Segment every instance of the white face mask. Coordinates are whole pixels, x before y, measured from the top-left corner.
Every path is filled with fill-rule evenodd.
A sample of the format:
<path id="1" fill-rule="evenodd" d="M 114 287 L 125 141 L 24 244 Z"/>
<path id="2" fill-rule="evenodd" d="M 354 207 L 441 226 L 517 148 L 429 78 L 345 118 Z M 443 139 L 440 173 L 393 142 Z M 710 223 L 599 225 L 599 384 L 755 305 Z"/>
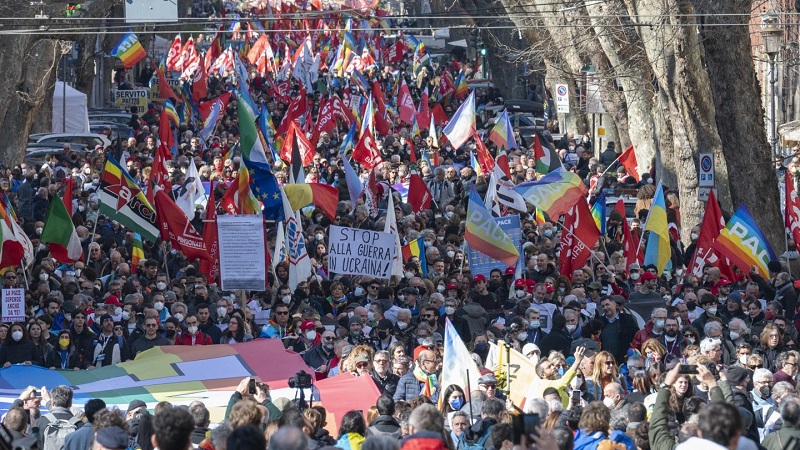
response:
<path id="1" fill-rule="evenodd" d="M 307 339 L 307 340 L 312 341 L 316 339 L 317 334 L 315 330 L 309 330 L 305 335 Z"/>
<path id="2" fill-rule="evenodd" d="M 160 281 L 159 283 L 158 281 L 156 286 L 159 291 L 161 291 L 165 290 L 167 286 L 165 282 Z"/>
<path id="3" fill-rule="evenodd" d="M 360 286 L 359 286 L 355 288 L 354 293 L 355 296 L 359 297 L 364 295 L 364 289 Z"/>
<path id="4" fill-rule="evenodd" d="M 159 301 L 160 302 L 155 302 L 154 307 L 158 312 L 162 311 L 164 307 L 164 303 Z"/>
<path id="5" fill-rule="evenodd" d="M 42 272 L 41 274 L 40 272 L 39 279 L 42 281 L 47 281 L 49 278 L 49 274 Z"/>
<path id="6" fill-rule="evenodd" d="M 317 233 L 315 236 L 316 240 L 318 241 L 322 241 L 324 238 L 324 234 L 320 233 Z"/>
<path id="7" fill-rule="evenodd" d="M 405 276 L 408 280 L 409 279 L 413 277 L 414 277 L 414 273 L 409 271 L 407 271 L 405 272 Z"/>
<path id="8" fill-rule="evenodd" d="M 717 311 L 717 307 L 716 306 L 712 306 L 707 309 L 707 312 L 711 315 L 716 315 Z"/>
<path id="9" fill-rule="evenodd" d="M 122 312 L 123 312 L 122 308 L 118 307 L 116 307 L 114 311 L 114 316 L 121 316 Z"/>
<path id="10" fill-rule="evenodd" d="M 633 272 L 630 274 L 630 278 L 635 281 L 639 279 L 640 278 L 640 274 L 637 272 Z"/>
<path id="11" fill-rule="evenodd" d="M 289 304 L 291 301 L 291 295 L 284 295 L 281 300 L 285 304 Z"/>
<path id="12" fill-rule="evenodd" d="M 575 331 L 577 329 L 577 325 L 567 324 L 566 327 L 567 331 L 571 333 Z"/>
<path id="13" fill-rule="evenodd" d="M 733 342 L 734 341 L 740 338 L 741 336 L 739 333 L 735 332 L 730 332 L 730 338 Z"/>
<path id="14" fill-rule="evenodd" d="M 520 341 L 526 341 L 528 336 L 527 332 L 521 332 L 520 334 L 519 332 L 517 339 Z"/>
<path id="15" fill-rule="evenodd" d="M 130 312 L 126 311 L 123 311 L 121 316 L 123 320 L 129 320 L 130 318 Z"/>
<path id="16" fill-rule="evenodd" d="M 12 339 L 15 341 L 20 341 L 23 337 L 23 333 L 24 332 L 17 330 L 12 333 Z"/>
<path id="17" fill-rule="evenodd" d="M 177 313 L 173 316 L 180 322 L 182 322 L 184 319 L 184 315 L 181 313 Z"/>
<path id="18" fill-rule="evenodd" d="M 187 331 L 192 335 L 196 334 L 198 330 L 198 327 L 196 326 L 189 326 L 188 328 L 187 326 Z"/>
<path id="19" fill-rule="evenodd" d="M 41 235 L 43 231 L 43 228 L 41 227 L 37 227 L 36 226 L 35 231 L 37 235 Z"/>
<path id="20" fill-rule="evenodd" d="M 451 315 L 454 314 L 455 310 L 455 307 L 450 306 L 446 306 L 445 308 L 445 312 L 447 315 Z"/>
<path id="21" fill-rule="evenodd" d="M 526 291 L 524 290 L 516 290 L 515 292 L 515 296 L 519 299 L 526 297 Z"/>
<path id="22" fill-rule="evenodd" d="M 219 318 L 220 318 L 224 317 L 227 313 L 227 308 L 223 307 L 219 307 L 217 310 L 217 314 Z"/>
<path id="23" fill-rule="evenodd" d="M 438 285 L 437 287 L 437 291 L 440 293 L 442 293 L 446 290 L 446 286 L 442 285 Z"/>
<path id="24" fill-rule="evenodd" d="M 745 365 L 747 362 L 747 358 L 748 360 L 749 355 L 741 355 L 740 354 L 739 359 L 740 364 Z"/>
<path id="25" fill-rule="evenodd" d="M 690 236 L 692 240 L 697 240 L 699 236 L 699 234 L 697 233 L 691 233 Z"/>
<path id="26" fill-rule="evenodd" d="M 607 397 L 603 399 L 603 404 L 610 409 L 613 409 L 615 405 L 615 401 L 611 398 Z"/>
<path id="27" fill-rule="evenodd" d="M 403 330 L 407 328 L 408 327 L 408 323 L 404 322 L 397 322 L 397 325 L 400 330 Z"/>

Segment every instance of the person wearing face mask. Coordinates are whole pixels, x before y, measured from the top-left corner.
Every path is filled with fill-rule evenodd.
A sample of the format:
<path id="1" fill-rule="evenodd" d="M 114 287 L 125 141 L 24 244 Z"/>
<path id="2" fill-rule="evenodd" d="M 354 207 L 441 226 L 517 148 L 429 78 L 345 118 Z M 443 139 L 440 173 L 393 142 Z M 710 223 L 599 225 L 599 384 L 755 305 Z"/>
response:
<path id="1" fill-rule="evenodd" d="M 700 338 L 705 337 L 703 329 L 704 330 L 705 325 L 709 320 L 711 318 L 721 322 L 718 312 L 718 300 L 716 296 L 709 293 L 704 293 L 699 300 L 699 306 L 704 310 L 697 319 L 692 322 L 693 327 L 700 332 Z"/>
<path id="2" fill-rule="evenodd" d="M 635 263 L 629 267 L 629 273 L 627 282 L 628 286 L 628 290 L 632 292 L 636 290 L 636 285 L 641 278 L 641 270 L 639 265 Z"/>
<path id="3" fill-rule="evenodd" d="M 315 322 L 311 320 L 306 320 L 301 323 L 298 337 L 287 341 L 285 343 L 286 348 L 302 355 L 317 345 L 321 342 L 321 337 L 317 335 Z"/>
<path id="4" fill-rule="evenodd" d="M 23 364 L 29 367 L 36 358 L 36 346 L 28 337 L 24 326 L 20 323 L 14 323 L 8 331 L 0 349 L 0 366 L 5 368 L 9 367 L 13 364 Z"/>
<path id="5" fill-rule="evenodd" d="M 202 345 L 212 345 L 213 341 L 209 335 L 203 333 L 199 328 L 199 320 L 197 316 L 193 314 L 189 314 L 185 319 L 186 327 L 186 331 L 179 334 L 176 339 L 174 345 L 185 345 L 189 346 Z"/>
<path id="6" fill-rule="evenodd" d="M 567 333 L 566 327 L 567 321 L 564 315 L 558 314 L 553 317 L 553 321 L 551 331 L 540 340 L 539 346 L 542 354 L 548 355 L 552 351 L 557 351 L 563 354 L 569 354 L 571 347 L 571 340 Z"/>
<path id="7" fill-rule="evenodd" d="M 303 360 L 310 368 L 314 369 L 316 379 L 319 380 L 327 378 L 331 366 L 331 362 L 336 356 L 334 351 L 335 343 L 335 332 L 327 330 L 322 333 L 321 337 L 316 345 L 302 355 Z"/>
<path id="8" fill-rule="evenodd" d="M 373 339 L 371 343 L 374 348 L 379 351 L 388 349 L 397 340 L 392 336 L 391 331 L 394 325 L 388 319 L 380 319 L 372 329 L 370 333 Z"/>
<path id="9" fill-rule="evenodd" d="M 631 348 L 638 350 L 641 350 L 642 343 L 649 339 L 660 339 L 664 333 L 667 316 L 667 310 L 664 308 L 656 308 L 652 310 L 650 319 L 645 324 L 644 328 L 638 331 L 635 335 L 631 344 Z"/>

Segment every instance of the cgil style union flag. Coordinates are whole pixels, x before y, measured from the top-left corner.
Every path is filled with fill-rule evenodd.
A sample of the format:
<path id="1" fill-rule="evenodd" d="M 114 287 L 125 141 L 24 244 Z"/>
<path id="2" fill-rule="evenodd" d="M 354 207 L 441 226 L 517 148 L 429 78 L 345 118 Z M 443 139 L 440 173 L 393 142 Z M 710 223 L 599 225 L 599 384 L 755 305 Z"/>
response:
<path id="1" fill-rule="evenodd" d="M 144 239 L 155 242 L 159 234 L 155 211 L 138 185 L 128 173 L 113 156 L 109 155 L 105 165 L 100 187 L 98 191 L 100 199 L 100 211 L 105 214 L 111 219 L 119 222 L 136 232 L 140 233 Z"/>

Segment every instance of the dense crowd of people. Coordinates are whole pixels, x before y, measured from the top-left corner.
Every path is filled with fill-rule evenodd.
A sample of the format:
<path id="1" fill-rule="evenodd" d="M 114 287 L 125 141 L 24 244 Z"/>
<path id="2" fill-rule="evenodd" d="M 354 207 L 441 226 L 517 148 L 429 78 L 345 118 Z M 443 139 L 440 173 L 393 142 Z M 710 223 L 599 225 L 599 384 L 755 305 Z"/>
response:
<path id="1" fill-rule="evenodd" d="M 259 339 L 277 339 L 302 357 L 317 380 L 333 377 L 371 377 L 380 393 L 370 411 L 351 411 L 338 420 L 338 432 L 330 434 L 325 406 L 310 406 L 271 396 L 268 384 L 244 379 L 233 394 L 222 424 L 211 424 L 209 410 L 200 402 L 184 405 L 157 404 L 151 414 L 144 402 L 135 399 L 124 413 L 94 398 L 80 408 L 72 407 L 73 390 L 66 386 L 26 389 L 2 419 L 9 439 L 56 449 L 295 449 L 318 448 L 365 449 L 640 449 L 795 448 L 800 437 L 800 419 L 797 287 L 787 266 L 771 260 L 767 279 L 748 267 L 725 280 L 719 267 L 706 266 L 701 277 L 688 270 L 701 227 L 681 222 L 679 193 L 666 189 L 672 268 L 659 274 L 655 265 L 628 264 L 621 242 L 623 221 L 629 221 L 635 242 L 641 239 L 655 192 L 654 171 L 637 181 L 617 162 L 621 151 L 610 141 L 605 149 L 595 148 L 588 135 L 558 134 L 556 119 L 534 137 L 514 128 L 514 148 L 499 150 L 493 142 L 484 142 L 492 156 L 507 155 L 514 184 L 539 178 L 534 138 L 553 150 L 562 166 L 583 178 L 593 203 L 604 189 L 630 193 L 637 199 L 633 218 L 611 211 L 605 233 L 585 265 L 568 273 L 559 273 L 561 229 L 558 218 L 539 219 L 533 204 L 525 211 L 506 211 L 521 218 L 523 272 L 499 265 L 488 274 L 472 273 L 464 239 L 467 201 L 472 187 L 485 197 L 490 179 L 471 164 L 475 141 L 456 149 L 396 119 L 376 138 L 384 162 L 373 172 L 377 183 L 386 186 L 376 208 L 350 200 L 341 147 L 351 124 L 321 134 L 304 181 L 337 187 L 340 201 L 334 218 L 314 206 L 301 218 L 313 275 L 291 283 L 287 261 L 277 262 L 263 292 L 226 291 L 170 243 L 143 241 L 143 258 L 134 258 L 134 232 L 99 210 L 102 171 L 108 153 L 124 161 L 130 176 L 146 190 L 159 140 L 161 105 L 151 104 L 147 112 L 131 116 L 133 135 L 112 146 L 82 154 L 68 147 L 39 164 L 21 164 L 6 168 L 0 181 L 4 204 L 32 242 L 36 253 L 30 266 L 3 269 L 3 288 L 25 288 L 25 321 L 0 324 L 0 366 L 23 364 L 58 370 L 93 370 L 127 361 L 156 346 L 237 344 Z M 403 276 L 385 280 L 333 273 L 328 266 L 329 225 L 384 231 L 389 195 L 393 200 L 401 245 L 423 237 L 423 254 L 403 261 Z M 174 197 L 184 187 L 191 160 L 203 181 L 211 181 L 215 199 L 223 198 L 243 161 L 230 155 L 239 138 L 237 100 L 232 98 L 209 141 L 199 138 L 198 126 L 180 125 L 176 152 L 167 164 Z M 315 122 L 322 99 L 331 94 L 354 95 L 359 91 L 323 68 L 319 76 L 332 91 L 306 92 L 296 82 L 287 97 L 275 96 L 269 79 L 253 71 L 249 82 L 252 97 L 264 103 L 273 123 L 280 124 L 293 98 L 307 94 L 310 121 Z M 71 215 L 84 255 L 78 262 L 58 261 L 40 238 L 52 202 L 61 201 L 68 176 L 74 180 Z M 387 89 L 405 80 L 415 101 L 462 65 L 455 59 L 437 61 L 418 70 L 409 54 L 399 63 L 366 73 L 370 80 Z M 490 365 L 489 351 L 500 341 L 532 361 L 536 371 L 523 406 L 513 403 L 498 381 L 505 367 Z M 443 347 L 449 321 L 481 371 L 477 386 L 442 385 Z M 421 175 L 433 197 L 431 208 L 415 213 L 400 191 L 413 172 Z M 496 118 L 485 112 L 504 103 L 498 90 L 477 88 L 479 136 L 486 138 Z M 213 75 L 208 80 L 209 99 L 235 88 L 234 76 Z M 277 160 L 272 168 L 280 185 L 290 181 L 289 166 Z M 191 222 L 202 235 L 206 206 L 199 204 Z M 451 119 L 459 104 L 433 99 Z M 270 251 L 275 248 L 276 227 L 266 224 Z M 373 173 L 352 162 L 363 184 Z M 691 243 L 680 242 L 680 227 L 691 227 Z M 530 98 L 546 102 L 548 94 L 532 88 Z M 640 318 L 640 304 L 654 305 Z"/>

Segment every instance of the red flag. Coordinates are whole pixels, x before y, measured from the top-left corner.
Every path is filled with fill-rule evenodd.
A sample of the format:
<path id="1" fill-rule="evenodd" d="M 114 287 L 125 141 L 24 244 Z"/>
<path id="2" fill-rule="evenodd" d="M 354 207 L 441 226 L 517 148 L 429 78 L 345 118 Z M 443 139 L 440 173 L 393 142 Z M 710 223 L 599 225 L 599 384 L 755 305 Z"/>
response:
<path id="1" fill-rule="evenodd" d="M 157 186 L 166 191 L 170 191 L 171 185 L 169 178 L 169 171 L 165 163 L 173 158 L 169 149 L 163 141 L 157 148 L 151 170 L 146 196 L 151 205 L 154 204 L 155 199 L 154 192 L 154 187 Z"/>
<path id="2" fill-rule="evenodd" d="M 448 121 L 447 115 L 446 114 L 440 103 L 436 103 L 430 112 L 433 116 L 435 125 L 440 126 Z"/>
<path id="3" fill-rule="evenodd" d="M 269 43 L 268 40 L 267 33 L 262 33 L 255 43 L 253 45 L 247 54 L 247 59 L 251 64 L 256 65 L 258 61 L 264 54 Z"/>
<path id="4" fill-rule="evenodd" d="M 336 124 L 333 109 L 332 100 L 324 101 L 323 99 L 324 104 L 320 109 L 312 137 L 310 141 L 313 147 L 316 147 L 316 145 L 322 132 L 330 132 L 336 128 Z"/>
<path id="5" fill-rule="evenodd" d="M 276 132 L 279 135 L 283 135 L 288 131 L 290 122 L 297 122 L 298 126 L 301 118 L 307 112 L 307 100 L 305 90 L 301 88 L 301 91 L 296 98 L 292 100 L 283 119 Z"/>
<path id="6" fill-rule="evenodd" d="M 331 96 L 330 102 L 333 112 L 334 117 L 340 120 L 344 123 L 349 125 L 350 124 L 356 122 L 355 118 L 350 109 L 345 107 L 343 101 L 338 95 Z"/>
<path id="7" fill-rule="evenodd" d="M 175 145 L 174 138 L 171 127 L 168 114 L 163 110 L 161 115 L 160 113 L 159 126 L 159 140 L 169 148 L 171 148 Z"/>
<path id="8" fill-rule="evenodd" d="M 631 235 L 631 230 L 627 220 L 623 219 L 622 223 L 623 231 L 623 252 L 626 256 L 625 273 L 628 273 L 631 265 L 635 263 L 642 263 L 644 259 L 643 249 L 639 246 L 639 242 L 634 240 Z M 623 199 L 619 199 L 615 206 L 615 210 L 621 214 L 623 218 L 626 216 L 625 207 Z"/>
<path id="9" fill-rule="evenodd" d="M 220 41 L 219 36 L 216 36 L 212 42 L 210 47 L 207 51 L 203 63 L 206 73 L 209 73 L 211 68 L 216 60 L 222 53 Z"/>
<path id="10" fill-rule="evenodd" d="M 431 113 L 429 107 L 429 99 L 428 92 L 426 87 L 421 96 L 416 116 L 417 122 L 420 125 L 425 127 L 429 126 L 431 118 Z"/>
<path id="11" fill-rule="evenodd" d="M 429 209 L 432 200 L 432 196 L 426 184 L 418 174 L 412 173 L 409 178 L 408 203 L 412 206 L 412 210 L 416 213 L 418 213 L 425 209 Z"/>
<path id="12" fill-rule="evenodd" d="M 201 259 L 199 269 L 206 277 L 208 283 L 216 283 L 219 272 L 219 248 L 218 235 L 216 223 L 216 206 L 214 192 L 214 185 L 212 181 L 211 188 L 206 207 L 203 238 L 206 246 L 209 250 L 209 259 Z"/>
<path id="13" fill-rule="evenodd" d="M 182 51 L 183 67 L 183 72 L 182 76 L 187 77 L 191 76 L 201 62 L 200 57 L 197 51 L 193 38 L 190 36 L 185 43 Z"/>
<path id="14" fill-rule="evenodd" d="M 442 99 L 455 92 L 455 84 L 452 75 L 446 69 L 440 78 L 439 93 Z"/>
<path id="15" fill-rule="evenodd" d="M 367 128 L 352 152 L 352 158 L 360 163 L 365 169 L 370 170 L 382 162 L 381 156 L 376 144 L 375 140 L 368 128 Z"/>
<path id="16" fill-rule="evenodd" d="M 221 199 L 219 205 L 228 215 L 236 215 L 241 214 L 239 206 L 239 201 L 237 196 L 239 183 L 239 173 L 237 172 L 234 178 Z"/>
<path id="17" fill-rule="evenodd" d="M 413 125 L 414 117 L 416 113 L 412 97 L 408 87 L 404 79 L 403 79 L 400 87 L 398 100 L 399 118 L 410 125 Z"/>
<path id="18" fill-rule="evenodd" d="M 201 120 L 205 121 L 208 116 L 211 112 L 213 107 L 216 102 L 222 102 L 222 105 L 220 111 L 224 113 L 230 100 L 231 94 L 230 92 L 226 92 L 219 96 L 202 103 L 198 104 L 198 111 L 201 117 Z"/>
<path id="19" fill-rule="evenodd" d="M 374 123 L 374 127 L 377 132 L 379 136 L 388 136 L 391 132 L 391 125 L 388 120 L 385 119 L 383 114 L 376 112 L 373 117 Z M 407 142 L 411 142 L 410 140 Z"/>
<path id="20" fill-rule="evenodd" d="M 492 172 L 494 170 L 495 162 L 489 153 L 484 143 L 480 137 L 477 133 L 473 133 L 473 136 L 476 143 L 476 148 L 477 158 L 482 171 L 484 175 L 488 177 Z"/>
<path id="21" fill-rule="evenodd" d="M 402 39 L 398 39 L 395 44 L 390 47 L 387 58 L 389 63 L 396 63 L 403 60 L 405 49 L 406 51 L 405 45 Z"/>
<path id="22" fill-rule="evenodd" d="M 198 102 L 208 96 L 207 89 L 207 75 L 204 66 L 200 64 L 195 72 L 192 85 L 192 97 L 195 102 Z"/>
<path id="23" fill-rule="evenodd" d="M 180 35 L 177 35 L 174 39 L 167 56 L 166 63 L 166 69 L 172 71 L 179 72 L 183 72 L 183 66 L 182 43 Z"/>
<path id="24" fill-rule="evenodd" d="M 795 189 L 792 175 L 788 169 L 785 173 L 785 187 L 786 191 L 785 196 L 785 226 L 790 232 L 797 248 L 800 248 L 800 200 Z"/>
<path id="25" fill-rule="evenodd" d="M 179 98 L 174 92 L 166 79 L 165 75 L 160 69 L 156 67 L 156 71 L 158 78 L 158 84 L 159 92 L 162 98 L 168 99 L 172 99 L 176 101 L 180 102 Z"/>
<path id="26" fill-rule="evenodd" d="M 195 229 L 186 215 L 162 189 L 156 189 L 155 196 L 155 207 L 160 224 L 161 236 L 162 240 L 169 240 L 173 248 L 179 250 L 186 256 L 189 261 L 193 261 L 196 259 L 209 259 L 209 253 L 202 236 Z"/>
<path id="27" fill-rule="evenodd" d="M 379 114 L 385 114 L 386 108 L 386 102 L 380 83 L 377 81 L 373 81 L 371 90 L 372 96 L 374 101 L 375 109 Z"/>
<path id="28" fill-rule="evenodd" d="M 727 258 L 722 258 L 713 248 L 713 244 L 726 224 L 714 192 L 712 188 L 709 194 L 699 236 L 695 245 L 695 250 L 689 268 L 689 272 L 699 277 L 703 277 L 703 269 L 706 265 L 718 267 L 727 279 L 732 280 L 734 276 Z M 787 200 L 787 209 L 789 203 Z"/>
<path id="29" fill-rule="evenodd" d="M 638 182 L 642 179 L 638 171 L 638 164 L 633 145 L 632 145 L 622 152 L 619 158 L 619 163 L 625 168 L 627 173 L 631 176 Z"/>
<path id="30" fill-rule="evenodd" d="M 514 178 L 511 173 L 508 161 L 508 158 L 506 154 L 501 153 L 497 158 L 495 162 L 498 166 L 513 184 Z"/>
<path id="31" fill-rule="evenodd" d="M 288 132 L 281 149 L 280 158 L 289 163 L 293 163 L 292 154 L 293 147 L 296 143 L 301 159 L 301 162 L 303 167 L 310 165 L 313 161 L 313 157 L 316 152 L 308 139 L 296 123 L 290 121 Z"/>
<path id="32" fill-rule="evenodd" d="M 565 216 L 561 239 L 561 256 L 559 260 L 559 271 L 563 274 L 572 274 L 573 270 L 582 267 L 591 256 L 592 248 L 601 236 L 595 224 L 587 203 L 581 200 L 569 210 Z"/>

